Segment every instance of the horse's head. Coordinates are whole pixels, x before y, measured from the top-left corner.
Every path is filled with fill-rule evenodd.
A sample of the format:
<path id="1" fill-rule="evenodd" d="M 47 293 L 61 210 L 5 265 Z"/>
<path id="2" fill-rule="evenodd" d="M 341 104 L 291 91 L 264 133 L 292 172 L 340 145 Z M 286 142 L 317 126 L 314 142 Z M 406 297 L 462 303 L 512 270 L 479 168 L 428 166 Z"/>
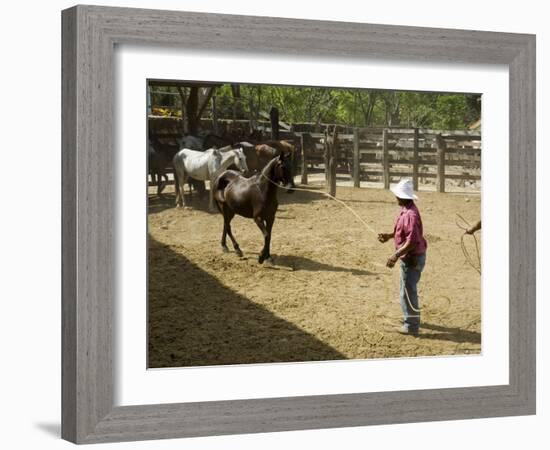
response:
<path id="1" fill-rule="evenodd" d="M 291 161 L 289 157 L 284 155 L 280 155 L 275 158 L 276 161 L 273 167 L 272 176 L 273 181 L 278 183 L 282 183 L 287 189 L 286 193 L 293 193 L 292 187 L 295 187 L 292 175 L 292 168 Z"/>
<path id="2" fill-rule="evenodd" d="M 241 172 L 248 172 L 248 168 L 246 160 L 246 156 L 244 153 L 243 149 L 240 147 L 233 150 L 235 155 L 234 158 L 234 163 Z"/>

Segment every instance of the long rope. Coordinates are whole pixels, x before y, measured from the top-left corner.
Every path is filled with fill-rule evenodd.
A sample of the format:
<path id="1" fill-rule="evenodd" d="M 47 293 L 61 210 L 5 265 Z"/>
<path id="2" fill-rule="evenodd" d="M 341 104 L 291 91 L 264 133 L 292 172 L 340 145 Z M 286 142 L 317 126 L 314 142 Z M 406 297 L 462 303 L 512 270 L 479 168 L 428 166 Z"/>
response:
<path id="1" fill-rule="evenodd" d="M 289 187 L 285 189 L 287 189 L 316 193 L 320 193 L 336 201 L 342 205 L 347 209 L 370 231 L 374 234 L 377 234 L 373 228 L 358 215 L 358 213 L 349 206 L 346 203 L 326 192 L 303 188 Z M 406 285 L 405 280 L 401 277 L 401 281 L 403 284 L 406 296 L 407 302 L 410 308 L 414 312 L 419 313 L 425 309 L 423 308 L 416 308 L 412 305 Z M 443 312 L 439 312 L 438 315 L 441 315 L 447 312 L 451 308 L 452 304 L 451 300 L 448 296 L 441 295 L 436 298 L 444 298 L 447 302 L 448 306 Z M 262 173 L 262 176 L 270 182 L 280 188 L 281 186 Z M 427 312 L 431 312 L 431 309 L 428 309 Z"/>
<path id="2" fill-rule="evenodd" d="M 452 300 L 447 295 L 438 295 L 433 298 L 441 298 L 447 300 L 447 306 L 443 311 L 435 312 L 430 308 L 415 308 L 412 304 L 405 281 L 401 273 L 401 281 L 403 284 L 408 305 L 413 312 L 419 313 L 425 310 L 427 314 L 437 315 L 438 316 L 446 314 L 452 308 Z M 352 213 L 365 227 L 368 230 L 374 234 L 377 234 L 373 228 L 359 216 L 359 214 L 344 202 L 330 194 L 326 192 L 304 188 L 290 187 L 284 187 L 285 189 L 315 193 L 320 193 L 334 200 L 342 205 Z M 462 249 L 469 263 L 481 274 L 481 271 L 474 265 L 472 260 L 463 243 L 464 239 L 464 234 L 461 239 L 461 243 Z M 282 186 L 275 182 L 261 172 L 261 174 L 264 178 L 279 188 L 283 188 Z M 480 254 L 477 239 L 474 235 L 478 259 L 480 260 Z M 460 219 L 470 227 L 467 221 L 461 216 L 457 214 Z M 465 230 L 468 229 L 460 225 L 456 223 L 461 229 Z M 382 338 L 380 338 L 377 342 L 381 342 Z M 480 261 L 479 268 L 481 265 Z"/>
<path id="3" fill-rule="evenodd" d="M 342 205 L 352 213 L 368 230 L 374 234 L 377 232 L 364 220 L 349 206 L 345 202 L 326 192 L 311 189 L 292 187 L 284 187 L 284 189 L 289 189 L 289 190 L 309 192 L 318 194 L 322 194 L 334 200 Z M 263 177 L 271 183 L 279 188 L 283 188 L 282 186 L 272 180 L 264 174 L 260 172 Z"/>
<path id="4" fill-rule="evenodd" d="M 461 246 L 462 250 L 467 262 L 481 275 L 481 261 L 478 242 L 476 237 L 473 233 L 472 235 L 474 239 L 478 262 L 477 266 L 468 251 L 465 245 L 464 241 L 465 233 L 461 237 Z M 405 279 L 404 281 L 403 276 L 401 273 L 401 283 L 403 284 L 406 296 L 407 301 L 409 306 L 413 312 L 420 313 L 423 309 L 419 308 L 415 308 L 410 300 L 409 294 L 407 289 Z M 466 226 L 455 221 L 458 227 L 462 229 L 463 231 L 467 231 L 471 226 L 461 215 L 457 213 L 457 216 Z M 444 311 L 447 312 L 451 307 L 451 300 L 448 296 L 440 295 L 435 298 L 442 298 L 446 299 L 448 303 L 448 308 Z M 441 315 L 442 313 L 438 313 Z"/>
<path id="5" fill-rule="evenodd" d="M 467 249 L 465 242 L 465 236 L 470 233 L 465 233 L 466 231 L 472 227 L 467 220 L 457 213 L 457 220 L 455 220 L 456 225 L 465 232 L 462 236 L 461 237 L 461 249 L 468 264 L 473 268 L 481 275 L 481 259 L 477 237 L 473 234 L 470 234 L 473 238 L 475 245 L 477 261 L 474 260 Z M 459 220 L 463 222 L 459 224 Z"/>

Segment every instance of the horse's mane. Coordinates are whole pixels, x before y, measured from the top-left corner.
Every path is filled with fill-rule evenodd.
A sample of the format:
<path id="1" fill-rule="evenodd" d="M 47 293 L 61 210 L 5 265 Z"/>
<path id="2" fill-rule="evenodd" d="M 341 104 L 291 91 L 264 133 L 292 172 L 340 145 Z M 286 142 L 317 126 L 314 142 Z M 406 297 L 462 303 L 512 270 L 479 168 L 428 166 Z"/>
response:
<path id="1" fill-rule="evenodd" d="M 271 159 L 267 165 L 261 170 L 261 175 L 262 175 L 271 179 L 269 176 L 275 165 L 279 160 L 279 159 L 278 155 L 277 157 Z"/>

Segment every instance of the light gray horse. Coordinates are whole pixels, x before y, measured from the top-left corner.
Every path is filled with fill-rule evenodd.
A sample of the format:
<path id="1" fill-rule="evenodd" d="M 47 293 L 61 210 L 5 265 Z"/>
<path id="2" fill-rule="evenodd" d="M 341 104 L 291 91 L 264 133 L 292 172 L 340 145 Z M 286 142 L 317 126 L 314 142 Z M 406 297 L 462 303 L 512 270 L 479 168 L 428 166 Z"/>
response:
<path id="1" fill-rule="evenodd" d="M 223 171 L 233 164 L 242 172 L 246 172 L 248 169 L 245 155 L 241 147 L 234 149 L 228 147 L 219 150 L 213 148 L 202 152 L 184 148 L 174 156 L 173 160 L 175 180 L 176 200 L 176 206 L 185 206 L 184 190 L 184 186 L 189 177 L 197 180 L 210 181 L 209 207 L 211 211 L 215 211 L 212 187 L 215 178 Z"/>

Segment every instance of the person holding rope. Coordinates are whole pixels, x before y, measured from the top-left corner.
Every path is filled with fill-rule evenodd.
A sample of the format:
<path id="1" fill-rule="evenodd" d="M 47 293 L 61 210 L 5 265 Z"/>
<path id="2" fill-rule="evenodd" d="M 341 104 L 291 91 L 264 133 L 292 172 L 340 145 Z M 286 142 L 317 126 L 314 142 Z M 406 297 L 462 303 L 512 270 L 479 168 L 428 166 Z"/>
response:
<path id="1" fill-rule="evenodd" d="M 478 242 L 475 233 L 481 229 L 481 219 L 473 225 L 470 225 L 461 215 L 457 213 L 457 219 L 456 223 L 458 227 L 464 231 L 463 235 L 461 237 L 461 248 L 465 258 L 466 262 L 473 268 L 481 275 L 481 259 Z M 465 243 L 464 239 L 466 235 L 472 236 L 475 246 L 476 254 L 475 252 L 476 258 L 474 259 L 470 254 Z"/>
<path id="2" fill-rule="evenodd" d="M 417 288 L 426 260 L 427 243 L 423 235 L 423 227 L 420 214 L 414 202 L 417 197 L 413 192 L 412 180 L 404 179 L 390 189 L 394 194 L 401 209 L 395 220 L 393 232 L 377 234 L 379 242 L 384 243 L 393 238 L 395 243 L 395 251 L 387 261 L 386 266 L 392 269 L 398 260 L 400 260 L 400 302 L 403 313 L 403 324 L 398 333 L 417 336 L 419 332 L 420 322 L 420 312 Z"/>

